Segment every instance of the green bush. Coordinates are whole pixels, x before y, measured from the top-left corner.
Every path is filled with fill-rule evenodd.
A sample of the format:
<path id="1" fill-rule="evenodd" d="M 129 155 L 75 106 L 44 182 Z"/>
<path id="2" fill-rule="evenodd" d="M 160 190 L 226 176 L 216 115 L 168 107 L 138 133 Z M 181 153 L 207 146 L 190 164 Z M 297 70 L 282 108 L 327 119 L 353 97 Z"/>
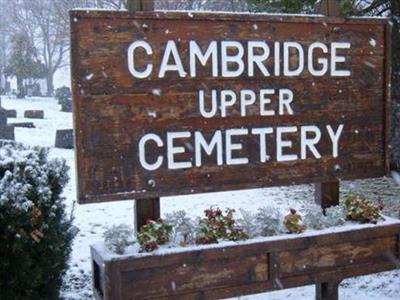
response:
<path id="1" fill-rule="evenodd" d="M 62 276 L 66 270 L 72 241 L 75 234 L 71 216 L 66 215 L 64 200 L 61 194 L 68 180 L 68 168 L 63 160 L 48 160 L 48 150 L 44 148 L 29 148 L 17 143 L 0 141 L 0 279 L 0 296 L 1 300 L 50 299 L 59 299 L 59 292 L 62 282 Z"/>
<path id="2" fill-rule="evenodd" d="M 141 252 L 151 252 L 159 248 L 160 245 L 163 245 L 169 242 L 172 230 L 172 226 L 165 223 L 161 218 L 156 221 L 148 219 L 146 224 L 141 227 L 138 236 L 138 241 L 141 247 Z"/>
<path id="3" fill-rule="evenodd" d="M 71 91 L 69 87 L 64 86 L 57 89 L 56 88 L 55 96 L 58 101 L 58 102 L 62 107 L 61 111 L 66 112 L 72 112 L 72 98 Z"/>
<path id="4" fill-rule="evenodd" d="M 248 239 L 248 235 L 237 225 L 234 217 L 235 209 L 226 209 L 225 214 L 218 208 L 212 208 L 212 207 L 204 211 L 206 218 L 200 219 L 199 223 L 200 227 L 200 231 L 198 234 L 196 241 L 197 244 L 208 244 L 217 243 L 221 240 L 225 240 L 236 241 Z"/>
<path id="5" fill-rule="evenodd" d="M 361 223 L 371 223 L 376 224 L 381 217 L 380 213 L 383 208 L 383 205 L 379 206 L 378 205 L 374 205 L 371 201 L 361 194 L 352 193 L 345 199 L 345 204 L 347 211 L 347 218 L 353 221 L 357 221 Z"/>

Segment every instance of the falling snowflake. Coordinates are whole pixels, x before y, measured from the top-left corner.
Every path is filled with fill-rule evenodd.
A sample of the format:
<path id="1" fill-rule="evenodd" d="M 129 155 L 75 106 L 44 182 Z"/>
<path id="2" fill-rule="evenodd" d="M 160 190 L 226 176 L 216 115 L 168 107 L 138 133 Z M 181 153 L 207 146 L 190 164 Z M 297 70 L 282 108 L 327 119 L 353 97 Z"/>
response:
<path id="1" fill-rule="evenodd" d="M 369 41 L 369 44 L 373 47 L 377 46 L 375 45 L 377 44 L 375 39 L 371 38 Z"/>
<path id="2" fill-rule="evenodd" d="M 92 73 L 90 75 L 89 73 L 86 77 L 85 76 L 86 80 L 91 80 L 93 78 L 94 74 Z"/>
<path id="3" fill-rule="evenodd" d="M 152 94 L 157 96 L 161 96 L 161 89 L 153 89 L 152 92 Z"/>
<path id="4" fill-rule="evenodd" d="M 157 113 L 154 111 L 149 111 L 148 114 L 149 118 L 150 117 L 156 118 L 157 117 Z"/>

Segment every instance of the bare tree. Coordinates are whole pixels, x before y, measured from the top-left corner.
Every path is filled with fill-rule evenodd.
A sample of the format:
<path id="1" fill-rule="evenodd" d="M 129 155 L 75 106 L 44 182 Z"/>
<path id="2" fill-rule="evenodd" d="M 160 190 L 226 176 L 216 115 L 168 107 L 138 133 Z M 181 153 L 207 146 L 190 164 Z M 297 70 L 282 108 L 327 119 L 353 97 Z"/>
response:
<path id="1" fill-rule="evenodd" d="M 17 27 L 17 30 L 21 31 L 31 38 L 33 43 L 38 50 L 39 56 L 45 67 L 45 74 L 47 86 L 47 92 L 48 96 L 52 95 L 54 88 L 53 79 L 56 71 L 65 65 L 64 59 L 69 49 L 69 32 L 67 20 L 60 17 L 57 5 L 57 1 L 49 0 L 17 0 L 14 4 L 14 16 Z"/>

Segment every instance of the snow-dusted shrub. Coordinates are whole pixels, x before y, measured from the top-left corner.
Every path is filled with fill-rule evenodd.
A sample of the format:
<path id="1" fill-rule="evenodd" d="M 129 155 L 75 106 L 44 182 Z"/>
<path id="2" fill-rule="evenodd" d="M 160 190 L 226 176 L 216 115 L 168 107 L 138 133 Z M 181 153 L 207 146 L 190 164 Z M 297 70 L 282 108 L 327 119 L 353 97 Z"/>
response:
<path id="1" fill-rule="evenodd" d="M 315 229 L 319 230 L 324 228 L 327 227 L 327 219 L 323 214 L 323 212 L 321 206 L 315 204 L 309 206 L 304 209 L 304 216 L 303 221 L 305 225 L 309 228 Z"/>
<path id="2" fill-rule="evenodd" d="M 72 98 L 71 91 L 69 87 L 64 86 L 59 88 L 55 90 L 55 96 L 58 101 L 58 102 L 62 107 L 61 111 L 66 112 L 72 112 Z"/>
<path id="3" fill-rule="evenodd" d="M 165 214 L 165 223 L 169 225 L 173 228 L 172 232 L 171 239 L 172 244 L 176 245 L 185 246 L 194 243 L 195 239 L 195 235 L 198 229 L 194 222 L 187 216 L 185 211 L 181 210 L 182 211 L 177 211 L 170 214 Z"/>
<path id="4" fill-rule="evenodd" d="M 345 205 L 341 204 L 339 205 L 330 207 L 325 209 L 325 226 L 328 227 L 338 226 L 343 225 L 346 221 L 346 210 Z"/>
<path id="5" fill-rule="evenodd" d="M 115 226 L 115 225 L 109 228 L 105 231 L 103 235 L 106 247 L 110 250 L 118 254 L 124 254 L 127 247 L 134 244 L 134 232 L 132 228 L 124 224 L 119 224 L 121 225 Z"/>
<path id="6" fill-rule="evenodd" d="M 364 196 L 360 194 L 352 193 L 347 197 L 345 201 L 345 205 L 347 210 L 347 218 L 350 220 L 357 221 L 363 223 L 377 223 L 378 219 L 381 218 L 380 213 L 381 209 L 379 206 L 375 205 L 369 200 Z"/>
<path id="7" fill-rule="evenodd" d="M 242 218 L 237 220 L 239 225 L 243 230 L 245 232 L 248 234 L 249 238 L 253 238 L 259 235 L 260 235 L 260 227 L 257 222 L 256 215 L 251 212 L 246 210 L 240 209 L 240 214 L 241 212 Z"/>
<path id="8" fill-rule="evenodd" d="M 278 209 L 274 207 L 264 207 L 259 209 L 256 215 L 256 221 L 259 227 L 258 233 L 262 236 L 271 236 L 278 235 L 285 232 L 285 230 L 282 223 L 283 219 L 282 215 Z"/>
<path id="9" fill-rule="evenodd" d="M 290 233 L 300 233 L 304 232 L 307 228 L 307 226 L 303 223 L 303 219 L 302 217 L 295 209 L 291 208 L 289 214 L 285 216 L 285 217 L 283 222 L 285 226 Z"/>
<path id="10" fill-rule="evenodd" d="M 67 263 L 71 248 L 71 243 L 76 231 L 72 225 L 72 218 L 66 215 L 66 211 L 61 194 L 68 180 L 68 168 L 63 160 L 48 160 L 48 151 L 43 148 L 29 148 L 22 145 L 9 142 L 0 141 L 0 283 L 0 296 L 1 300 L 16 299 L 58 299 L 63 275 L 67 267 Z"/>
<path id="11" fill-rule="evenodd" d="M 172 226 L 165 223 L 161 218 L 156 221 L 148 219 L 145 225 L 141 226 L 138 236 L 138 241 L 141 247 L 141 252 L 151 252 L 159 248 L 160 245 L 163 245 L 169 242 L 172 231 Z"/>
<path id="12" fill-rule="evenodd" d="M 215 208 L 211 207 L 211 208 L 205 210 L 204 212 L 206 217 L 199 220 L 199 224 L 200 228 L 196 238 L 196 244 L 208 244 L 217 243 L 221 240 L 225 240 L 236 241 L 241 240 L 248 239 L 248 235 L 244 232 L 242 228 L 236 224 L 234 217 L 235 210 L 231 209 L 226 209 L 225 214 L 219 208 Z"/>

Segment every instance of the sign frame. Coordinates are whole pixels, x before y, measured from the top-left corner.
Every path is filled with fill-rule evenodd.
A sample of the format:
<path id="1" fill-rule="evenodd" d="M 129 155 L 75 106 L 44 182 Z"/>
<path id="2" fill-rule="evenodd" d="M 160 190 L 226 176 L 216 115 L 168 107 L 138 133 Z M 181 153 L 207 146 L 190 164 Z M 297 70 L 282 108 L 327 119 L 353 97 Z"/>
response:
<path id="1" fill-rule="evenodd" d="M 95 11 L 77 10 L 71 12 L 71 28 L 72 86 L 74 102 L 74 115 L 75 143 L 77 151 L 77 157 L 76 162 L 78 174 L 78 197 L 79 203 L 89 203 L 109 201 L 153 198 L 163 196 L 168 196 L 242 189 L 307 183 L 314 182 L 327 182 L 338 179 L 349 179 L 385 176 L 389 172 L 390 164 L 390 110 L 391 106 L 390 87 L 390 57 L 391 53 L 390 26 L 386 19 L 364 18 L 354 18 L 344 19 L 339 17 L 283 15 L 253 14 L 239 14 L 229 13 L 225 14 L 203 13 L 189 14 L 185 13 L 157 12 L 138 12 L 133 16 L 127 12 L 113 11 Z M 182 188 L 172 189 L 167 191 L 151 190 L 151 188 L 145 192 L 129 192 L 125 191 L 105 193 L 98 193 L 91 188 L 87 188 L 83 181 L 88 178 L 88 174 L 82 171 L 82 166 L 86 165 L 85 150 L 83 146 L 83 133 L 86 129 L 82 119 L 80 102 L 82 101 L 82 78 L 88 76 L 78 63 L 81 49 L 77 46 L 80 42 L 80 35 L 78 23 L 82 19 L 104 19 L 109 20 L 116 19 L 137 20 L 141 22 L 148 20 L 180 20 L 201 21 L 208 20 L 226 22 L 234 21 L 241 22 L 263 22 L 278 23 L 283 22 L 292 24 L 299 23 L 321 24 L 326 23 L 333 26 L 361 24 L 379 25 L 384 27 L 385 52 L 384 50 L 383 89 L 382 110 L 385 114 L 382 118 L 382 169 L 373 174 L 367 173 L 355 177 L 350 174 L 328 174 L 323 172 L 312 178 L 305 176 L 291 180 L 275 181 L 271 183 L 267 181 L 252 183 L 245 182 L 223 185 L 205 186 L 204 181 L 200 187 L 192 185 Z"/>

